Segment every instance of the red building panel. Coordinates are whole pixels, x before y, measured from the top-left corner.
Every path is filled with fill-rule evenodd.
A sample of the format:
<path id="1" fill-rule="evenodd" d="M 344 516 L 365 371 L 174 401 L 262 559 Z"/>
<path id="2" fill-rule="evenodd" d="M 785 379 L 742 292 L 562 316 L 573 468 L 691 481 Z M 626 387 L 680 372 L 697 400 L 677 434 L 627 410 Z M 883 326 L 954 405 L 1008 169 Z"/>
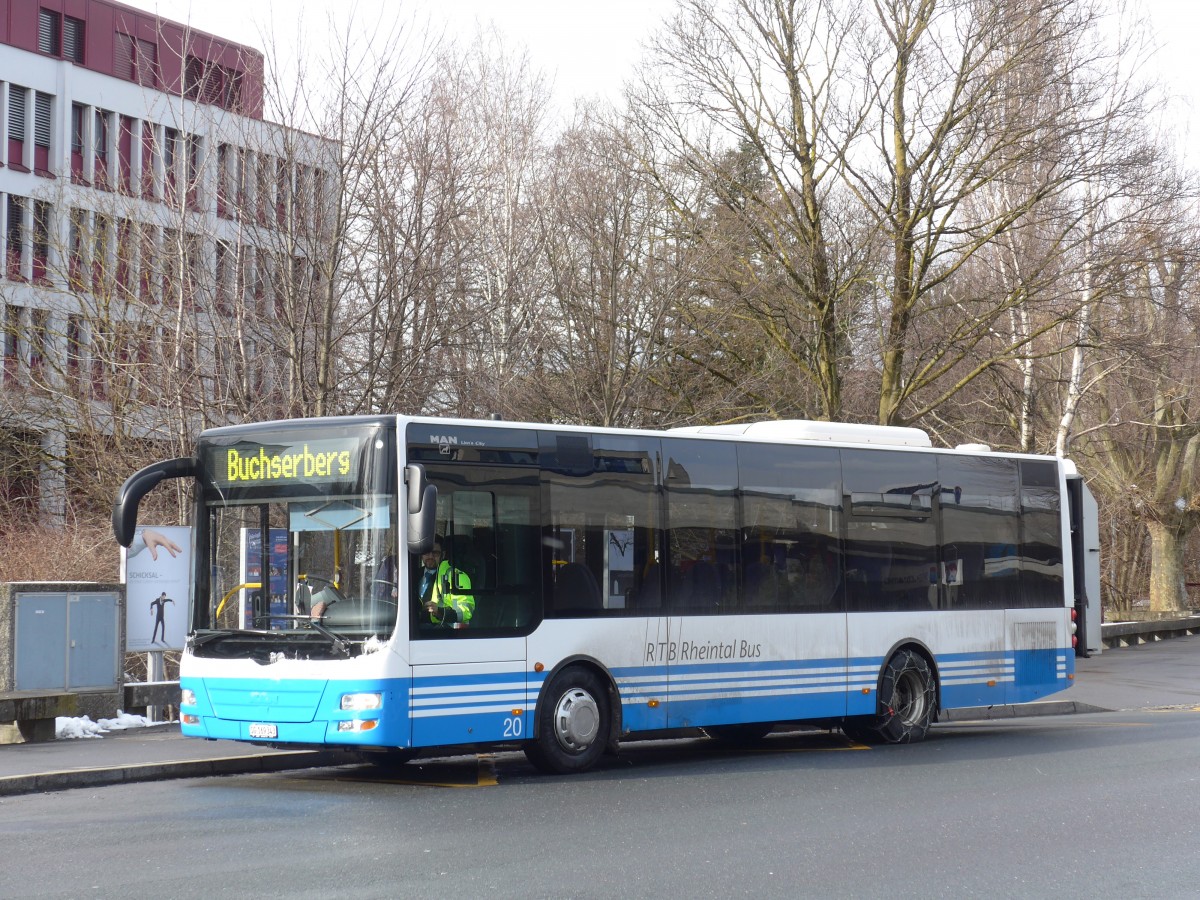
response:
<path id="1" fill-rule="evenodd" d="M 111 0 L 0 0 L 0 43 L 38 54 L 39 11 L 44 8 L 84 22 L 82 67 L 106 75 L 155 86 L 170 93 L 181 94 L 188 92 L 188 62 L 199 63 L 205 79 L 213 78 L 217 88 L 199 93 L 202 98 L 252 118 L 262 119 L 264 66 L 262 54 L 253 48 L 217 37 Z M 141 52 L 134 51 L 132 66 L 128 38 L 143 42 Z M 147 76 L 146 68 L 154 68 L 154 78 Z M 117 35 L 126 37 L 123 46 Z"/>

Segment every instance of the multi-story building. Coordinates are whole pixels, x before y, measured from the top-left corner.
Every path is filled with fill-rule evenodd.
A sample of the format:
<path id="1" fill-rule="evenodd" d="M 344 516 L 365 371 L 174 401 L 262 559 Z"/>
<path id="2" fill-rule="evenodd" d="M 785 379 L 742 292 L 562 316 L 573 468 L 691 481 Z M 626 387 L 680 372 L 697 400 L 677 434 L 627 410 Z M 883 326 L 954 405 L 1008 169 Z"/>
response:
<path id="1" fill-rule="evenodd" d="M 85 432 L 91 442 L 122 434 L 151 440 L 188 431 L 212 408 L 254 413 L 253 400 L 270 397 L 286 379 L 286 354 L 274 351 L 275 337 L 301 317 L 291 314 L 297 292 L 313 290 L 330 277 L 319 264 L 327 230 L 320 220 L 333 188 L 335 145 L 298 130 L 264 120 L 264 56 L 255 50 L 109 0 L 0 0 L 0 248 L 0 501 L 26 501 L 46 524 L 62 521 L 75 441 Z"/>

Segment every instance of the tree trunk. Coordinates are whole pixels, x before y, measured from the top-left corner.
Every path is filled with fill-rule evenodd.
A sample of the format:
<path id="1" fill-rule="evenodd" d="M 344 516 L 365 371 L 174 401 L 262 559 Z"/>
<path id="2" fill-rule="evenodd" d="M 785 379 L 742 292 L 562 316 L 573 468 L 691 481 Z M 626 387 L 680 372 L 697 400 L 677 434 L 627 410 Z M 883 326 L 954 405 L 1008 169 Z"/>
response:
<path id="1" fill-rule="evenodd" d="M 1150 608 L 1152 612 L 1172 612 L 1185 610 L 1186 596 L 1183 556 L 1185 540 L 1173 526 L 1156 521 L 1149 521 L 1147 527 L 1151 540 L 1152 557 L 1150 583 Z"/>

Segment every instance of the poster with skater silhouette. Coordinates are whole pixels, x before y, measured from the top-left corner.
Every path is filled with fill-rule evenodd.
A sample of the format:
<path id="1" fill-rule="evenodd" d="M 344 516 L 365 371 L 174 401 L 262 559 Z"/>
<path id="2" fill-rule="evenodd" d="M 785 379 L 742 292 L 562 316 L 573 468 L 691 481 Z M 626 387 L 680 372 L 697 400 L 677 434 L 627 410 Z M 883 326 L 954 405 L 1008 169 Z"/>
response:
<path id="1" fill-rule="evenodd" d="M 143 526 L 136 529 L 134 541 L 129 548 L 122 551 L 122 580 L 126 587 L 126 650 L 131 651 L 181 650 L 184 645 L 187 621 L 187 603 L 192 545 L 190 527 L 176 526 Z"/>

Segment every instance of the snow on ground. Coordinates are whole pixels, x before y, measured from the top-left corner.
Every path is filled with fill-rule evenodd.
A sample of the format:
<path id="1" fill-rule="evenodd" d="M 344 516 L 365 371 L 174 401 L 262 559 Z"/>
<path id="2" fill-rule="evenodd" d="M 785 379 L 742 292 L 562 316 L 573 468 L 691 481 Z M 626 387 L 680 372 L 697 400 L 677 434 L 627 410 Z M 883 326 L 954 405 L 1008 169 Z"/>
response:
<path id="1" fill-rule="evenodd" d="M 87 716 L 74 718 L 68 717 L 56 717 L 56 739 L 97 738 L 110 731 L 149 726 L 154 723 L 144 716 L 127 714 L 119 710 L 116 718 L 110 719 L 102 718 L 94 722 Z"/>

